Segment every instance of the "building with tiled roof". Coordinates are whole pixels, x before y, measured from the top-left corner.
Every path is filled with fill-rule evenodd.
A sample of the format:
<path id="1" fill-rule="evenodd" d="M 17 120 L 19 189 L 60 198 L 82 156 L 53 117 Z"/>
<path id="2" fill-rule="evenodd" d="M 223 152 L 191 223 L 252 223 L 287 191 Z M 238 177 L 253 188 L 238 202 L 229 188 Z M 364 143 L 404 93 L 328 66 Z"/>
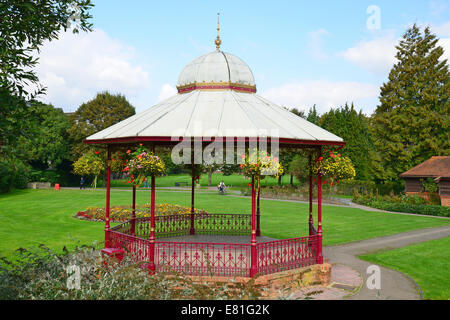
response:
<path id="1" fill-rule="evenodd" d="M 405 180 L 405 194 L 417 194 L 423 192 L 423 185 L 422 183 L 424 179 L 431 178 L 439 185 L 439 193 L 441 200 L 441 205 L 450 206 L 450 156 L 433 156 L 433 157 L 401 174 L 399 176 Z"/>

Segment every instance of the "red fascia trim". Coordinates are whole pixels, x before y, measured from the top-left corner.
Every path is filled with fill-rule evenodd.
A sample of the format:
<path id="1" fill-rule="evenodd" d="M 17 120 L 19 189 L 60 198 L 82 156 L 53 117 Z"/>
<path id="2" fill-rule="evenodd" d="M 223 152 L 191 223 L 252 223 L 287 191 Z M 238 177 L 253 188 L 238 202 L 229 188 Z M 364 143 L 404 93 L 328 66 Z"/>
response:
<path id="1" fill-rule="evenodd" d="M 88 140 L 82 141 L 86 144 L 109 144 L 118 143 L 141 142 L 180 142 L 185 137 L 178 137 L 176 140 L 171 137 L 163 136 L 156 136 L 154 137 L 134 137 L 112 138 L 108 139 Z M 341 147 L 338 149 L 342 149 L 346 144 L 346 142 L 329 141 L 315 140 L 300 140 L 283 138 L 279 138 L 278 141 L 280 144 L 307 145 L 335 145 Z M 233 142 L 244 141 L 246 142 L 251 141 L 256 141 L 262 138 L 236 137 L 216 137 L 222 139 L 222 141 L 235 141 Z M 213 141 L 217 139 L 214 137 L 209 138 L 199 137 L 193 137 L 192 139 L 195 141 Z M 267 137 L 267 142 L 271 141 L 271 137 Z"/>

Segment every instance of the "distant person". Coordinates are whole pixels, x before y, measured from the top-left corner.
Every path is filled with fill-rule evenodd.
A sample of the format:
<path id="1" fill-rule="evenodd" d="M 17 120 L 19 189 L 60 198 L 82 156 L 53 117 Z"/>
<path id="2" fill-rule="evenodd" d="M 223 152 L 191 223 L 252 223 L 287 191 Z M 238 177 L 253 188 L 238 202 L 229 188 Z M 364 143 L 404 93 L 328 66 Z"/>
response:
<path id="1" fill-rule="evenodd" d="M 144 183 L 144 188 L 149 188 L 148 178 L 146 177 L 145 176 Z"/>
<path id="2" fill-rule="evenodd" d="M 84 177 L 81 177 L 80 182 L 80 189 L 85 189 L 85 182 Z"/>
<path id="3" fill-rule="evenodd" d="M 218 188 L 219 192 L 224 193 L 225 191 L 225 187 L 226 187 L 224 182 L 222 181 L 221 180 L 218 186 Z"/>

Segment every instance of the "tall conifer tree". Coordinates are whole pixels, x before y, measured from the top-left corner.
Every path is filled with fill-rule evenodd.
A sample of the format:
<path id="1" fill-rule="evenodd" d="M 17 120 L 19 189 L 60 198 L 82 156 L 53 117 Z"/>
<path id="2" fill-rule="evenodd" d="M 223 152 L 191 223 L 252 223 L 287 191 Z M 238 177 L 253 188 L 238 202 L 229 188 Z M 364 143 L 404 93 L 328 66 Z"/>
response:
<path id="1" fill-rule="evenodd" d="M 414 24 L 411 28 L 407 30 L 397 47 L 397 60 L 390 72 L 388 82 L 381 85 L 380 104 L 372 116 L 371 123 L 371 130 L 376 150 L 374 153 L 372 166 L 375 179 L 383 181 L 397 180 L 399 174 L 424 161 L 432 156 L 449 154 L 449 106 L 450 91 L 449 72 L 447 60 L 442 58 L 444 52 L 443 48 L 437 45 L 438 40 L 427 26 L 422 33 L 419 27 Z"/>

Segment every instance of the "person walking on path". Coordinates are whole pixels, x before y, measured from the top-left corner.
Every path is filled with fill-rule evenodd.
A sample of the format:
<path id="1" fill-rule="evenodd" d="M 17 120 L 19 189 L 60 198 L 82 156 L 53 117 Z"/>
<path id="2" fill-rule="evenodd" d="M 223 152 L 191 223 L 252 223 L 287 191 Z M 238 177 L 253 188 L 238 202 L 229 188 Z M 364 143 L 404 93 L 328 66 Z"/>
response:
<path id="1" fill-rule="evenodd" d="M 85 182 L 84 177 L 81 177 L 80 182 L 80 190 L 83 189 L 85 189 Z"/>
<path id="2" fill-rule="evenodd" d="M 144 183 L 144 188 L 149 188 L 148 178 L 146 177 L 145 176 Z"/>

